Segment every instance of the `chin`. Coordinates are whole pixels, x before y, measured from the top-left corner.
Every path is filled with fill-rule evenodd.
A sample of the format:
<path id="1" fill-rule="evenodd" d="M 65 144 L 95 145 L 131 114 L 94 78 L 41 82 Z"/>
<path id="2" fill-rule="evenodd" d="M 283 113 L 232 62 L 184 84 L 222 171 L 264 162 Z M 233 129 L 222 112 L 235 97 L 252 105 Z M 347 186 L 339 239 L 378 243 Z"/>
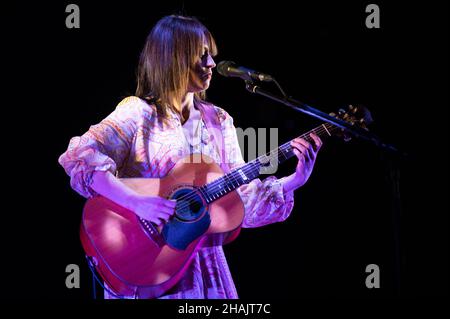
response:
<path id="1" fill-rule="evenodd" d="M 199 93 L 208 89 L 210 85 L 210 83 L 208 80 L 207 82 L 199 83 L 196 86 L 196 87 L 189 90 L 190 92 Z"/>
<path id="2" fill-rule="evenodd" d="M 208 89 L 210 85 L 209 83 L 210 82 L 206 83 L 201 87 L 200 91 L 204 91 Z"/>

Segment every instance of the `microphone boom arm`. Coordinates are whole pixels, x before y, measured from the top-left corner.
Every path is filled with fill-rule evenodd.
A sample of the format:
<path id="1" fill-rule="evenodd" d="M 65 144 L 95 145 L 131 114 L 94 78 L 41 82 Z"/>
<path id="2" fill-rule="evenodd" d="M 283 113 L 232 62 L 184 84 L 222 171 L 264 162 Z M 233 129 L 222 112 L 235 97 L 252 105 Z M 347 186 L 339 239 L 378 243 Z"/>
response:
<path id="1" fill-rule="evenodd" d="M 356 126 L 353 126 L 344 121 L 327 114 L 304 103 L 293 99 L 289 97 L 281 97 L 262 89 L 253 82 L 254 81 L 245 81 L 247 90 L 252 93 L 260 95 L 285 105 L 295 110 L 316 118 L 341 128 L 351 133 L 354 137 L 363 139 L 373 143 L 378 147 L 396 153 L 400 152 L 392 145 L 386 144 L 373 134 Z"/>

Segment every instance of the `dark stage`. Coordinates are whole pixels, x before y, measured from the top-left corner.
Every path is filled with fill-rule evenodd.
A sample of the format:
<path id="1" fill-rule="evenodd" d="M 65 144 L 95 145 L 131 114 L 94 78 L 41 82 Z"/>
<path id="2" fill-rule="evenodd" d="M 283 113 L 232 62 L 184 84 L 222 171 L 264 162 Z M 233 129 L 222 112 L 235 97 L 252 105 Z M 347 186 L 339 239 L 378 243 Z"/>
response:
<path id="1" fill-rule="evenodd" d="M 380 28 L 366 28 L 366 2 L 282 1 L 263 2 L 126 1 L 122 3 L 75 1 L 80 7 L 80 29 L 67 29 L 65 22 L 67 1 L 50 3 L 1 4 L 1 13 L 5 76 L 2 107 L 4 111 L 3 178 L 2 267 L 3 298 L 86 300 L 92 299 L 92 283 L 79 238 L 80 217 L 85 200 L 70 188 L 69 179 L 57 161 L 73 136 L 79 136 L 108 115 L 122 98 L 134 94 L 137 60 L 147 34 L 159 18 L 175 12 L 195 16 L 208 27 L 217 41 L 219 53 L 215 61 L 231 60 L 241 65 L 273 75 L 290 96 L 328 113 L 350 104 L 365 104 L 375 120 L 370 130 L 408 155 L 404 157 L 390 154 L 365 141 L 353 140 L 347 143 L 335 138 L 328 139 L 319 154 L 313 174 L 305 186 L 295 192 L 295 208 L 287 221 L 253 229 L 243 229 L 239 238 L 224 248 L 240 298 L 254 301 L 263 300 L 309 298 L 349 298 L 362 299 L 436 297 L 448 295 L 448 53 L 448 4 L 440 1 L 423 3 L 376 1 L 380 9 Z M 243 128 L 277 128 L 280 144 L 319 125 L 320 121 L 247 91 L 241 79 L 223 77 L 214 72 L 207 99 L 227 110 L 234 118 L 234 125 Z M 65 284 L 68 264 L 80 265 L 81 288 L 68 289 Z M 377 264 L 380 270 L 380 288 L 367 289 L 365 282 L 368 264 Z M 277 170 L 276 177 L 286 176 L 294 170 L 296 161 L 292 159 Z M 265 84 L 268 89 L 276 92 L 276 86 Z"/>

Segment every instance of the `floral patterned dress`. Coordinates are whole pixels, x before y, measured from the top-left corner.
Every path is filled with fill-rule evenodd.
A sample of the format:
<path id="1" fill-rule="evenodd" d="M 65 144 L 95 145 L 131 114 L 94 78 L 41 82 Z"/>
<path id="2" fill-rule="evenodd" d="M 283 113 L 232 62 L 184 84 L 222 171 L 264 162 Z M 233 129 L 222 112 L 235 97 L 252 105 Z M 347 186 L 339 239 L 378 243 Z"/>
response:
<path id="1" fill-rule="evenodd" d="M 162 123 L 156 115 L 156 107 L 133 95 L 121 101 L 113 112 L 98 124 L 92 126 L 84 135 L 71 138 L 67 151 L 60 156 L 59 162 L 70 177 L 71 187 L 84 197 L 89 198 L 96 195 L 91 186 L 93 171 L 109 171 L 121 178 L 132 177 L 144 177 L 161 178 L 167 175 L 176 163 L 176 159 L 193 152 L 200 152 L 220 163 L 220 156 L 204 122 L 200 120 L 199 126 L 195 125 L 199 137 L 197 142 L 188 140 L 177 115 L 170 113 L 167 121 Z M 238 295 L 221 245 L 200 249 L 185 274 L 178 283 L 160 298 L 167 299 L 237 299 Z M 245 214 L 242 227 L 251 228 L 285 220 L 293 209 L 293 192 L 284 193 L 282 185 L 275 177 L 269 177 L 262 181 L 257 179 L 237 189 L 244 204 Z M 232 118 L 227 112 L 218 107 L 214 106 L 219 118 L 229 167 L 233 169 L 244 164 Z M 105 298 L 113 298 L 106 291 Z"/>

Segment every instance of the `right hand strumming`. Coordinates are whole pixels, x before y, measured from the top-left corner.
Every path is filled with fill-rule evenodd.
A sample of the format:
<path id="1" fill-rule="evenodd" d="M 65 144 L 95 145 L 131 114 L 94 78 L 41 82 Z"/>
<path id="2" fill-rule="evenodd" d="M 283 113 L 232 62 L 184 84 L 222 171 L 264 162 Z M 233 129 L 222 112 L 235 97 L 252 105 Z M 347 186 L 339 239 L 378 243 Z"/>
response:
<path id="1" fill-rule="evenodd" d="M 174 214 L 176 205 L 176 201 L 167 199 L 157 196 L 147 196 L 139 195 L 133 198 L 132 209 L 138 216 L 159 226 L 164 222 L 167 222 L 170 217 Z"/>

